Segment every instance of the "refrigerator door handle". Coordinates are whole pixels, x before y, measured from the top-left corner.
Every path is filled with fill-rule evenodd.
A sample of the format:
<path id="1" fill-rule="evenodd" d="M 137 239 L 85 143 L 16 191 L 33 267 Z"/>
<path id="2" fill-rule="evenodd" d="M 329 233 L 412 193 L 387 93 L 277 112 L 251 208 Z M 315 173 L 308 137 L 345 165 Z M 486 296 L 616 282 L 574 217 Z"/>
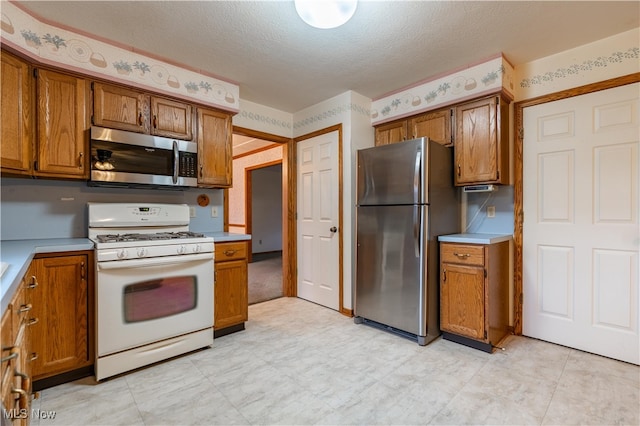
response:
<path id="1" fill-rule="evenodd" d="M 416 258 L 420 257 L 420 205 L 414 205 L 413 219 L 414 249 Z"/>
<path id="2" fill-rule="evenodd" d="M 416 155 L 415 162 L 414 175 L 413 186 L 414 204 L 417 204 L 421 202 L 419 199 L 420 183 L 421 182 L 420 175 L 420 171 L 421 153 L 419 149 Z"/>

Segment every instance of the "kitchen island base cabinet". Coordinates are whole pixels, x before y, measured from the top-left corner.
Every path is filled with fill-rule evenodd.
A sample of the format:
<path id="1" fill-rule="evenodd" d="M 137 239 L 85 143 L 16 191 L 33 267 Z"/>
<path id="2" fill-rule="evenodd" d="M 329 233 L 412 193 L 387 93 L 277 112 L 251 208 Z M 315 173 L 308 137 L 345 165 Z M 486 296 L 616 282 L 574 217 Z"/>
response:
<path id="1" fill-rule="evenodd" d="M 470 346 L 490 353 L 507 335 L 509 331 L 509 240 L 492 244 L 475 244 L 440 242 L 440 296 L 441 330 L 445 339 Z"/>
<path id="2" fill-rule="evenodd" d="M 244 241 L 235 242 L 215 243 L 215 267 L 214 302 L 214 337 L 219 337 L 234 332 L 244 330 L 244 324 L 248 319 L 248 272 L 247 257 L 248 243 Z"/>

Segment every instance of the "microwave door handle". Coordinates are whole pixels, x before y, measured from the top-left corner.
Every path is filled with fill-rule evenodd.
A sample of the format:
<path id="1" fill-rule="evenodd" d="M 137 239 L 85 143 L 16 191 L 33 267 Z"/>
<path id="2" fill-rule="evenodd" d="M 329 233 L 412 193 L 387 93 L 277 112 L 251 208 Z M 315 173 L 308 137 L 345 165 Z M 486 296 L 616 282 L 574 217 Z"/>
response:
<path id="1" fill-rule="evenodd" d="M 173 183 L 176 184 L 178 183 L 179 169 L 179 158 L 178 143 L 174 139 L 173 144 Z"/>

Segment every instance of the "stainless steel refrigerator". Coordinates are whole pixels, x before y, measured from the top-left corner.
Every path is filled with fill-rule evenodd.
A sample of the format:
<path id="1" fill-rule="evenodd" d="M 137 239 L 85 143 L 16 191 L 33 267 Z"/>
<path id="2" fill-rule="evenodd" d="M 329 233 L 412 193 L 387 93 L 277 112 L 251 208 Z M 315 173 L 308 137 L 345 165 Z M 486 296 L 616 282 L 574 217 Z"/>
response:
<path id="1" fill-rule="evenodd" d="M 460 232 L 458 192 L 453 183 L 452 149 L 424 138 L 359 150 L 357 156 L 356 272 L 356 282 L 354 298 L 355 323 L 365 322 L 416 340 L 421 345 L 425 345 L 440 335 L 439 322 L 439 287 L 438 236 Z"/>

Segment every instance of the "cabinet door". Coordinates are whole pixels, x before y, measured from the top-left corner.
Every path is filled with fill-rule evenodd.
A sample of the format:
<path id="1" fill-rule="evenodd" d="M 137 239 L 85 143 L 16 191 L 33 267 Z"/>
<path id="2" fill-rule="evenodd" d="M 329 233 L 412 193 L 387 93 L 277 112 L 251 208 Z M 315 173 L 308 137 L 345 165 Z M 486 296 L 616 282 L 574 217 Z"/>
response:
<path id="1" fill-rule="evenodd" d="M 214 305 L 214 329 L 218 330 L 223 328 L 241 323 L 248 319 L 248 277 L 246 260 L 233 260 L 233 261 L 215 262 L 216 274 Z"/>
<path id="2" fill-rule="evenodd" d="M 375 146 L 383 145 L 403 141 L 407 139 L 407 120 L 403 120 L 382 125 L 375 128 Z"/>
<path id="3" fill-rule="evenodd" d="M 229 114 L 207 109 L 198 109 L 198 133 L 197 137 L 198 145 L 198 160 L 199 164 L 198 177 L 198 184 L 205 186 L 230 187 L 232 183 L 232 131 L 231 118 Z"/>
<path id="4" fill-rule="evenodd" d="M 87 179 L 88 175 L 88 167 L 87 150 L 88 140 L 85 132 L 88 128 L 86 117 L 86 97 L 89 92 L 87 82 L 83 79 L 47 70 L 38 70 L 37 87 L 37 125 L 38 129 L 36 153 L 37 163 L 33 174 L 37 175 Z"/>
<path id="5" fill-rule="evenodd" d="M 462 185 L 480 183 L 496 183 L 500 180 L 499 167 L 499 115 L 497 109 L 498 98 L 494 96 L 465 104 L 456 107 L 455 163 L 455 185 Z"/>
<path id="6" fill-rule="evenodd" d="M 149 96 L 141 92 L 100 83 L 93 83 L 93 112 L 92 121 L 94 125 L 111 128 L 143 133 L 149 133 L 149 114 L 150 100 Z"/>
<path id="7" fill-rule="evenodd" d="M 39 321 L 31 326 L 33 349 L 37 356 L 32 365 L 32 372 L 35 379 L 43 378 L 91 364 L 89 345 L 89 306 L 87 276 L 88 258 L 85 254 L 57 257 L 34 259 L 32 263 L 39 286 L 33 290 L 33 316 Z"/>
<path id="8" fill-rule="evenodd" d="M 443 145 L 449 146 L 453 144 L 451 126 L 451 117 L 452 113 L 450 109 L 445 109 L 420 115 L 409 120 L 409 125 L 410 133 L 413 138 L 417 138 L 426 137 Z"/>
<path id="9" fill-rule="evenodd" d="M 192 110 L 191 105 L 167 99 L 155 97 L 151 97 L 151 107 L 152 119 L 151 133 L 156 135 L 186 140 L 193 140 L 192 117 Z"/>
<path id="10" fill-rule="evenodd" d="M 2 171 L 17 174 L 31 174 L 31 151 L 33 136 L 31 81 L 29 64 L 7 53 L 2 50 L 1 55 L 1 70 L 0 74 L 2 91 L 1 102 L 1 124 L 0 135 L 1 165 Z"/>
<path id="11" fill-rule="evenodd" d="M 459 265 L 448 263 L 441 263 L 441 283 L 440 287 L 441 293 L 441 330 L 481 340 L 485 339 L 485 304 L 484 271 L 483 267 Z"/>

